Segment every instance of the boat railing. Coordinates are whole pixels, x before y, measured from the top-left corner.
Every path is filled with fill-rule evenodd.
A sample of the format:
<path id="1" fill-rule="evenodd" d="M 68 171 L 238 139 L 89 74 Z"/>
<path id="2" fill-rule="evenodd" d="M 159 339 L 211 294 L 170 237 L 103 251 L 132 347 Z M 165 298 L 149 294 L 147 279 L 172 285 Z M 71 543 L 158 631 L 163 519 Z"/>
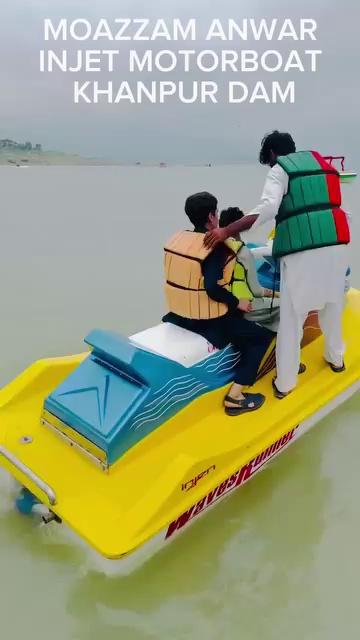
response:
<path id="1" fill-rule="evenodd" d="M 36 474 L 10 452 L 4 446 L 0 446 L 0 456 L 4 457 L 7 461 L 15 467 L 28 479 L 42 491 L 47 497 L 51 506 L 55 505 L 57 501 L 55 491 Z"/>
<path id="2" fill-rule="evenodd" d="M 345 170 L 345 156 L 324 156 L 325 161 L 326 159 L 332 166 L 334 161 L 340 161 L 341 165 L 341 171 L 344 172 Z"/>

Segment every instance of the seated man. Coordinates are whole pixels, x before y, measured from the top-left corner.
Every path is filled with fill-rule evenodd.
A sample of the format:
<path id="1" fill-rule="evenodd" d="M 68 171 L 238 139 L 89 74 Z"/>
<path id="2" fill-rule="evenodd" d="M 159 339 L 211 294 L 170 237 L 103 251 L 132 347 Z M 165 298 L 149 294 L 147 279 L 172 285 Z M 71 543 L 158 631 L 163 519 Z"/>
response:
<path id="1" fill-rule="evenodd" d="M 218 225 L 217 199 L 209 193 L 204 192 L 190 196 L 185 202 L 185 211 L 194 227 L 193 231 L 183 231 L 171 238 L 165 248 L 166 295 L 169 309 L 169 313 L 163 318 L 163 322 L 170 322 L 201 335 L 218 348 L 222 348 L 231 343 L 242 352 L 242 357 L 235 371 L 233 384 L 224 400 L 225 410 L 228 415 L 234 416 L 260 408 L 266 399 L 262 394 L 243 393 L 243 387 L 253 385 L 256 379 L 258 368 L 274 336 L 272 331 L 244 318 L 244 312 L 251 311 L 251 302 L 247 299 L 239 299 L 229 290 L 236 259 L 235 253 L 222 243 L 213 251 L 206 249 L 203 244 L 204 234 Z"/>
<path id="2" fill-rule="evenodd" d="M 239 233 L 233 238 L 226 240 L 226 244 L 236 255 L 236 262 L 233 274 L 231 289 L 232 293 L 239 299 L 247 299 L 251 301 L 252 309 L 244 316 L 247 320 L 255 322 L 270 329 L 276 333 L 278 330 L 280 313 L 278 301 L 274 301 L 274 297 L 278 298 L 279 294 L 271 289 L 265 288 L 260 285 L 258 278 L 256 266 L 256 262 L 252 253 L 241 239 Z M 237 207 L 231 207 L 222 211 L 220 215 L 219 226 L 223 228 L 242 218 L 245 214 Z"/>

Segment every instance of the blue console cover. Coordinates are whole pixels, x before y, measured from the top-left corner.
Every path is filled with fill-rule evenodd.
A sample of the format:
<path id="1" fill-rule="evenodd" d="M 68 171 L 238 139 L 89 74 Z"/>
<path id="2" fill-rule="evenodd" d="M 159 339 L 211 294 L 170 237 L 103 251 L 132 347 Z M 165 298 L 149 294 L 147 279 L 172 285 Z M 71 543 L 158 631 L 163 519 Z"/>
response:
<path id="1" fill-rule="evenodd" d="M 45 401 L 45 409 L 99 447 L 105 452 L 109 464 L 114 462 L 131 447 L 201 394 L 224 385 L 233 379 L 232 371 L 242 356 L 230 346 L 212 354 L 200 363 L 188 368 L 172 360 L 137 347 L 128 339 L 114 333 L 94 329 L 85 340 L 92 348 L 91 353 L 78 367 Z"/>

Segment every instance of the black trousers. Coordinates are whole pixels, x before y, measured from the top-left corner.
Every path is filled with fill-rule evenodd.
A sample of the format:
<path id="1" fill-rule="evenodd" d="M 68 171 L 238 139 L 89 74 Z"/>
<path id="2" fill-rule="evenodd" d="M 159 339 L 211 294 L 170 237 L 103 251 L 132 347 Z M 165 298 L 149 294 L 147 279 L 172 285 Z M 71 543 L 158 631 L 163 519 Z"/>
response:
<path id="1" fill-rule="evenodd" d="M 235 370 L 234 381 L 239 384 L 249 386 L 253 385 L 256 380 L 258 369 L 265 354 L 275 334 L 268 329 L 245 319 L 240 311 L 236 310 L 222 317 L 211 320 L 190 320 L 172 313 L 167 314 L 163 319 L 164 322 L 170 322 L 193 332 L 201 335 L 212 344 L 218 348 L 222 348 L 231 343 L 243 353 L 241 359 Z"/>
<path id="2" fill-rule="evenodd" d="M 235 370 L 234 375 L 234 382 L 238 384 L 249 386 L 253 385 L 256 380 L 258 370 L 262 360 L 269 346 L 275 335 L 272 331 L 253 322 L 244 319 L 241 312 L 234 312 L 227 315 L 224 319 L 226 333 L 229 341 L 237 348 L 241 351 L 242 357 Z"/>

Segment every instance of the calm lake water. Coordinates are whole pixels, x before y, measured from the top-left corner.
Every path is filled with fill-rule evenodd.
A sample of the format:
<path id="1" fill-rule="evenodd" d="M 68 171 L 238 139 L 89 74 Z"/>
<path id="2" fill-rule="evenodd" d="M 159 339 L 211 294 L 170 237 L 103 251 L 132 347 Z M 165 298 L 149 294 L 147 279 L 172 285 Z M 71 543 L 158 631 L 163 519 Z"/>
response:
<path id="1" fill-rule="evenodd" d="M 11 640 L 23 637 L 27 640 L 218 640 L 290 640 L 337 640 L 341 636 L 352 640 L 359 636 L 358 599 L 360 504 L 358 493 L 360 482 L 360 442 L 359 421 L 360 399 L 359 394 L 333 413 L 244 488 L 194 524 L 189 531 L 130 577 L 114 578 L 90 570 L 82 551 L 68 546 L 14 511 L 5 490 L 0 498 L 1 637 Z M 209 190 L 218 196 L 220 206 L 238 205 L 247 211 L 257 203 L 265 171 L 257 167 L 235 166 L 206 168 L 41 167 L 24 169 L 0 167 L 1 199 L 0 267 L 2 276 L 2 335 L 0 383 L 4 384 L 38 357 L 82 351 L 82 338 L 94 327 L 113 329 L 128 334 L 157 323 L 163 311 L 162 278 L 162 245 L 167 236 L 184 225 L 183 201 L 192 191 Z M 344 206 L 353 213 L 353 285 L 360 286 L 360 223 L 358 219 L 359 185 L 344 186 Z"/>

